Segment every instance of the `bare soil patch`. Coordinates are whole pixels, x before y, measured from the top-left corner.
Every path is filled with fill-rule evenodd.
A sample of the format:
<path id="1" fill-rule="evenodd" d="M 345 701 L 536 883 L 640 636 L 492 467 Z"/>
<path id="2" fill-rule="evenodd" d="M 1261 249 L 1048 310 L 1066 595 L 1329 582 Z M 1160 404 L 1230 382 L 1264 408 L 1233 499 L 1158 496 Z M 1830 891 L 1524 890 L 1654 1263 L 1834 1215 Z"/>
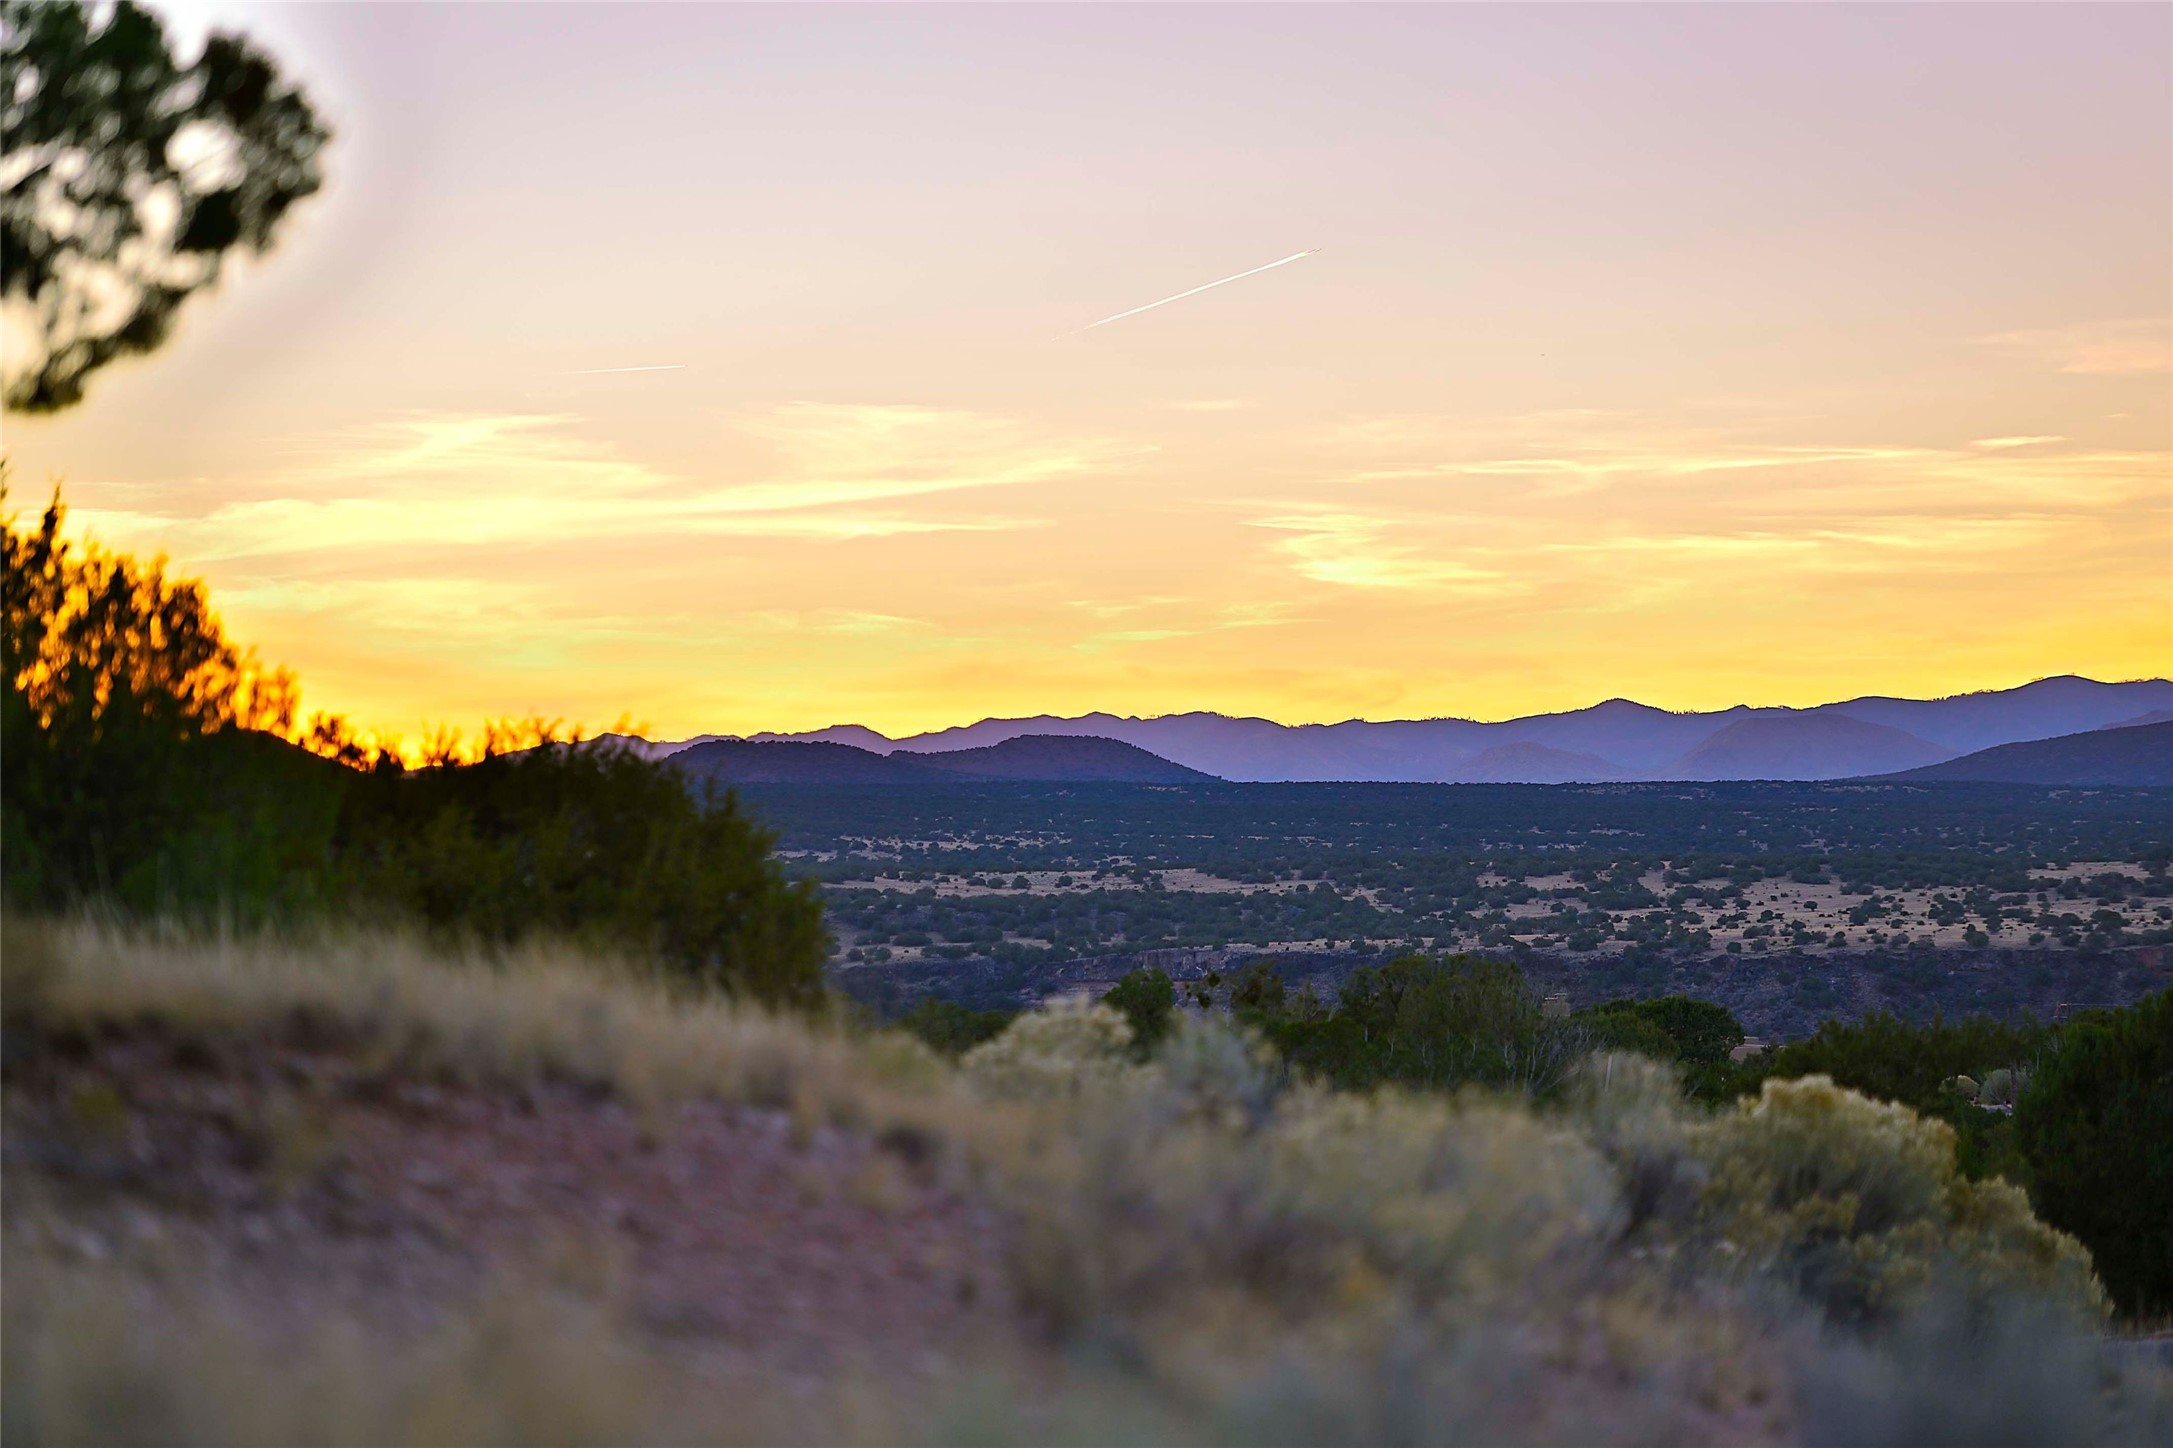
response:
<path id="1" fill-rule="evenodd" d="M 1005 1227 L 915 1137 L 875 1141 L 798 1122 L 786 1111 L 695 1101 L 648 1111 L 560 1087 L 510 1093 L 388 1082 L 343 1059 L 290 1055 L 246 1065 L 177 1063 L 159 1043 L 108 1042 L 77 1059 L 10 1063 L 4 1110 L 8 1197 L 3 1240 L 10 1269 L 44 1256 L 188 1263 L 218 1297 L 274 1336 L 334 1311 L 399 1331 L 423 1329 L 500 1279 L 577 1271 L 614 1295 L 636 1328 L 724 1373 L 811 1380 L 850 1370 L 914 1379 L 958 1366 L 981 1339 L 1021 1337 L 1004 1272 Z"/>

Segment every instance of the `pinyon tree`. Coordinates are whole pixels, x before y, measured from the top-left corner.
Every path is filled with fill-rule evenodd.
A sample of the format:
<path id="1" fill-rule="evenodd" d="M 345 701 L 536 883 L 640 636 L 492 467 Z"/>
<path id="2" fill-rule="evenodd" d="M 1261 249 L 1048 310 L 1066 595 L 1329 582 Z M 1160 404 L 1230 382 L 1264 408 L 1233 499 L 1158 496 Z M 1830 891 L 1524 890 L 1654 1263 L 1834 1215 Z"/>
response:
<path id="1" fill-rule="evenodd" d="M 180 62 L 156 16 L 127 0 L 108 8 L 40 0 L 0 0 L 0 314 L 6 325 L 5 405 L 26 412 L 52 412 L 80 402 L 88 375 L 122 356 L 152 351 L 166 339 L 186 298 L 218 281 L 224 259 L 237 248 L 268 250 L 292 205 L 320 189 L 319 155 L 330 134 L 303 93 L 282 78 L 274 62 L 236 34 L 214 33 L 192 64 Z"/>

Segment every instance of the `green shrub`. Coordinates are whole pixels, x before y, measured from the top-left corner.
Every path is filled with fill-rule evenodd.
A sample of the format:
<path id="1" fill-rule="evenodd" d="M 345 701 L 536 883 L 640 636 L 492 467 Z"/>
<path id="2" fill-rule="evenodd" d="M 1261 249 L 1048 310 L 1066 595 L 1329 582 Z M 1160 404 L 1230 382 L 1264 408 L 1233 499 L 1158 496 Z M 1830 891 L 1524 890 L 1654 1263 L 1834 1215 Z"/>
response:
<path id="1" fill-rule="evenodd" d="M 2124 1010 L 2096 1013 L 2068 1024 L 2032 1072 L 2014 1113 L 2015 1133 L 2034 1199 L 2046 1220 L 2075 1235 L 2089 1248 L 2111 1295 L 2124 1312 L 2146 1315 L 2173 1312 L 2173 991 L 2165 991 Z"/>
<path id="2" fill-rule="evenodd" d="M 925 998 L 895 1021 L 896 1026 L 912 1034 L 942 1055 L 955 1059 L 974 1047 L 1001 1034 L 1016 1018 L 1016 1012 L 996 1011 L 977 1011 L 950 1001 Z"/>
<path id="3" fill-rule="evenodd" d="M 1679 995 L 1649 1000 L 1611 1002 L 1599 1008 L 1599 1014 L 1626 1013 L 1653 1025 L 1669 1038 L 1681 1060 L 1693 1064 L 1711 1064 L 1727 1060 L 1731 1051 L 1745 1040 L 1745 1029 L 1730 1011 L 1718 1004 Z"/>
<path id="4" fill-rule="evenodd" d="M 1554 1094 L 1580 1059 L 1607 1041 L 1584 1020 L 1543 1020 L 1539 1004 L 1515 963 L 1462 955 L 1439 959 L 1410 954 L 1380 966 L 1354 970 L 1340 992 L 1338 1009 L 1324 1018 L 1285 1009 L 1278 1018 L 1261 1012 L 1255 1021 L 1290 1065 L 1337 1087 L 1362 1090 L 1388 1084 L 1439 1089 L 1472 1084 L 1505 1085 L 1542 1098 Z"/>
<path id="5" fill-rule="evenodd" d="M 1230 985 L 1229 1000 L 1233 1012 L 1270 1016 L 1279 1015 L 1285 1009 L 1287 994 L 1286 985 L 1280 973 L 1271 961 L 1261 959 L 1249 962 Z"/>
<path id="6" fill-rule="evenodd" d="M 479 760 L 406 771 L 381 768 L 356 776 L 341 820 L 342 883 L 353 896 L 418 919 L 436 931 L 504 942 L 547 931 L 649 956 L 691 985 L 715 987 L 776 1007 L 817 1008 L 825 1000 L 821 966 L 829 948 L 816 885 L 787 881 L 771 853 L 772 837 L 746 817 L 732 794 L 697 796 L 679 772 L 611 740 L 568 743 L 534 727 L 511 741 L 493 736 Z"/>
<path id="7" fill-rule="evenodd" d="M 1122 1015 L 1129 1024 L 1136 1047 L 1143 1053 L 1151 1051 L 1169 1032 L 1177 996 L 1172 981 L 1163 970 L 1141 968 L 1129 972 L 1103 998 L 1103 1004 Z"/>
<path id="8" fill-rule="evenodd" d="M 1390 1034 L 1412 1041 L 1438 1041 L 1459 1038 L 1489 1047 L 1510 1043 L 1533 1034 L 1541 1018 L 1538 1003 L 1516 964 L 1464 954 L 1436 960 L 1410 954 L 1380 967 L 1355 970 L 1342 989 L 1342 1007 L 1370 1034 Z"/>
<path id="9" fill-rule="evenodd" d="M 2046 1029 L 2031 1022 L 2007 1023 L 1981 1017 L 1913 1025 L 1888 1012 L 1870 1012 L 1855 1023 L 1826 1021 L 1810 1039 L 1781 1047 L 1746 1064 L 1744 1089 L 1755 1090 L 1759 1080 L 1820 1074 L 1865 1095 L 1906 1104 L 1921 1112 L 1948 1114 L 1953 1096 L 1946 1082 L 1965 1073 L 1981 1082 L 1992 1069 L 2024 1067 L 2048 1037 Z"/>
<path id="10" fill-rule="evenodd" d="M 1635 1011 L 1602 1008 L 1573 1015 L 1570 1020 L 1588 1034 L 1593 1049 L 1633 1053 L 1659 1062 L 1671 1062 L 1681 1059 L 1680 1047 L 1663 1027 Z"/>

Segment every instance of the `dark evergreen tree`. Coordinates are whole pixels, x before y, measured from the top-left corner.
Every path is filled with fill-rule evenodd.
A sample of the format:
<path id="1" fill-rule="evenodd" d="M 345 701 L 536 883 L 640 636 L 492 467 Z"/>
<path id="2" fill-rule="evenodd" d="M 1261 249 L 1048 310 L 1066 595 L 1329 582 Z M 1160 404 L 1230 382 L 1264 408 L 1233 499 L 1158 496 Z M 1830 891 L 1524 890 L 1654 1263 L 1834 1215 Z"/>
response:
<path id="1" fill-rule="evenodd" d="M 1135 1043 L 1142 1053 L 1149 1052 L 1167 1035 L 1172 1023 L 1176 1000 L 1175 988 L 1169 976 L 1159 969 L 1136 969 L 1125 976 L 1104 996 L 1103 1003 L 1124 1014 L 1132 1027 Z"/>
<path id="2" fill-rule="evenodd" d="M 267 251 L 291 207 L 321 186 L 318 155 L 330 134 L 300 91 L 283 79 L 273 61 L 236 34 L 214 33 L 193 64 L 181 64 L 154 14 L 127 0 L 106 8 L 70 0 L 7 0 L 0 4 L 0 129 L 9 184 L 0 200 L 0 287 L 33 320 L 35 346 L 17 345 L 8 361 L 4 403 L 23 411 L 53 411 L 79 402 L 87 375 L 121 356 L 152 350 L 165 340 L 185 299 L 217 281 L 225 256 L 238 248 Z"/>
<path id="3" fill-rule="evenodd" d="M 2130 1314 L 2157 1318 L 2173 1311 L 2173 991 L 2163 991 L 2125 1010 L 2094 1012 L 2065 1026 L 2048 1052 L 2037 1061 L 2015 1110 L 2015 1133 L 2034 1201 L 2045 1220 L 2076 1236 L 2089 1248 L 2101 1277 L 2119 1308 Z"/>

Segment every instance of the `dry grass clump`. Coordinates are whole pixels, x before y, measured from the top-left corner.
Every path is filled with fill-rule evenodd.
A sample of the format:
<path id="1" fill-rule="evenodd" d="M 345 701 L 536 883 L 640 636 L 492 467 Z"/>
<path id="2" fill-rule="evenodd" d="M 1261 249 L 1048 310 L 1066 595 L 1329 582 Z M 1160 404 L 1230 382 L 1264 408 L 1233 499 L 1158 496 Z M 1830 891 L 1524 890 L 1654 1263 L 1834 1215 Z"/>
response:
<path id="1" fill-rule="evenodd" d="M 139 1032 L 200 1044 L 213 1053 L 266 1041 L 350 1053 L 367 1069 L 388 1077 L 518 1091 L 551 1084 L 595 1091 L 648 1107 L 696 1097 L 790 1109 L 805 1118 L 847 1126 L 919 1125 L 974 1116 L 950 1072 L 919 1043 L 895 1034 L 864 1040 L 714 996 L 682 992 L 634 966 L 548 943 L 454 955 L 404 935 L 325 931 L 294 937 L 185 934 L 128 928 L 90 920 L 61 923 L 9 920 L 5 925 L 1 990 L 11 1024 L 49 1038 Z"/>

